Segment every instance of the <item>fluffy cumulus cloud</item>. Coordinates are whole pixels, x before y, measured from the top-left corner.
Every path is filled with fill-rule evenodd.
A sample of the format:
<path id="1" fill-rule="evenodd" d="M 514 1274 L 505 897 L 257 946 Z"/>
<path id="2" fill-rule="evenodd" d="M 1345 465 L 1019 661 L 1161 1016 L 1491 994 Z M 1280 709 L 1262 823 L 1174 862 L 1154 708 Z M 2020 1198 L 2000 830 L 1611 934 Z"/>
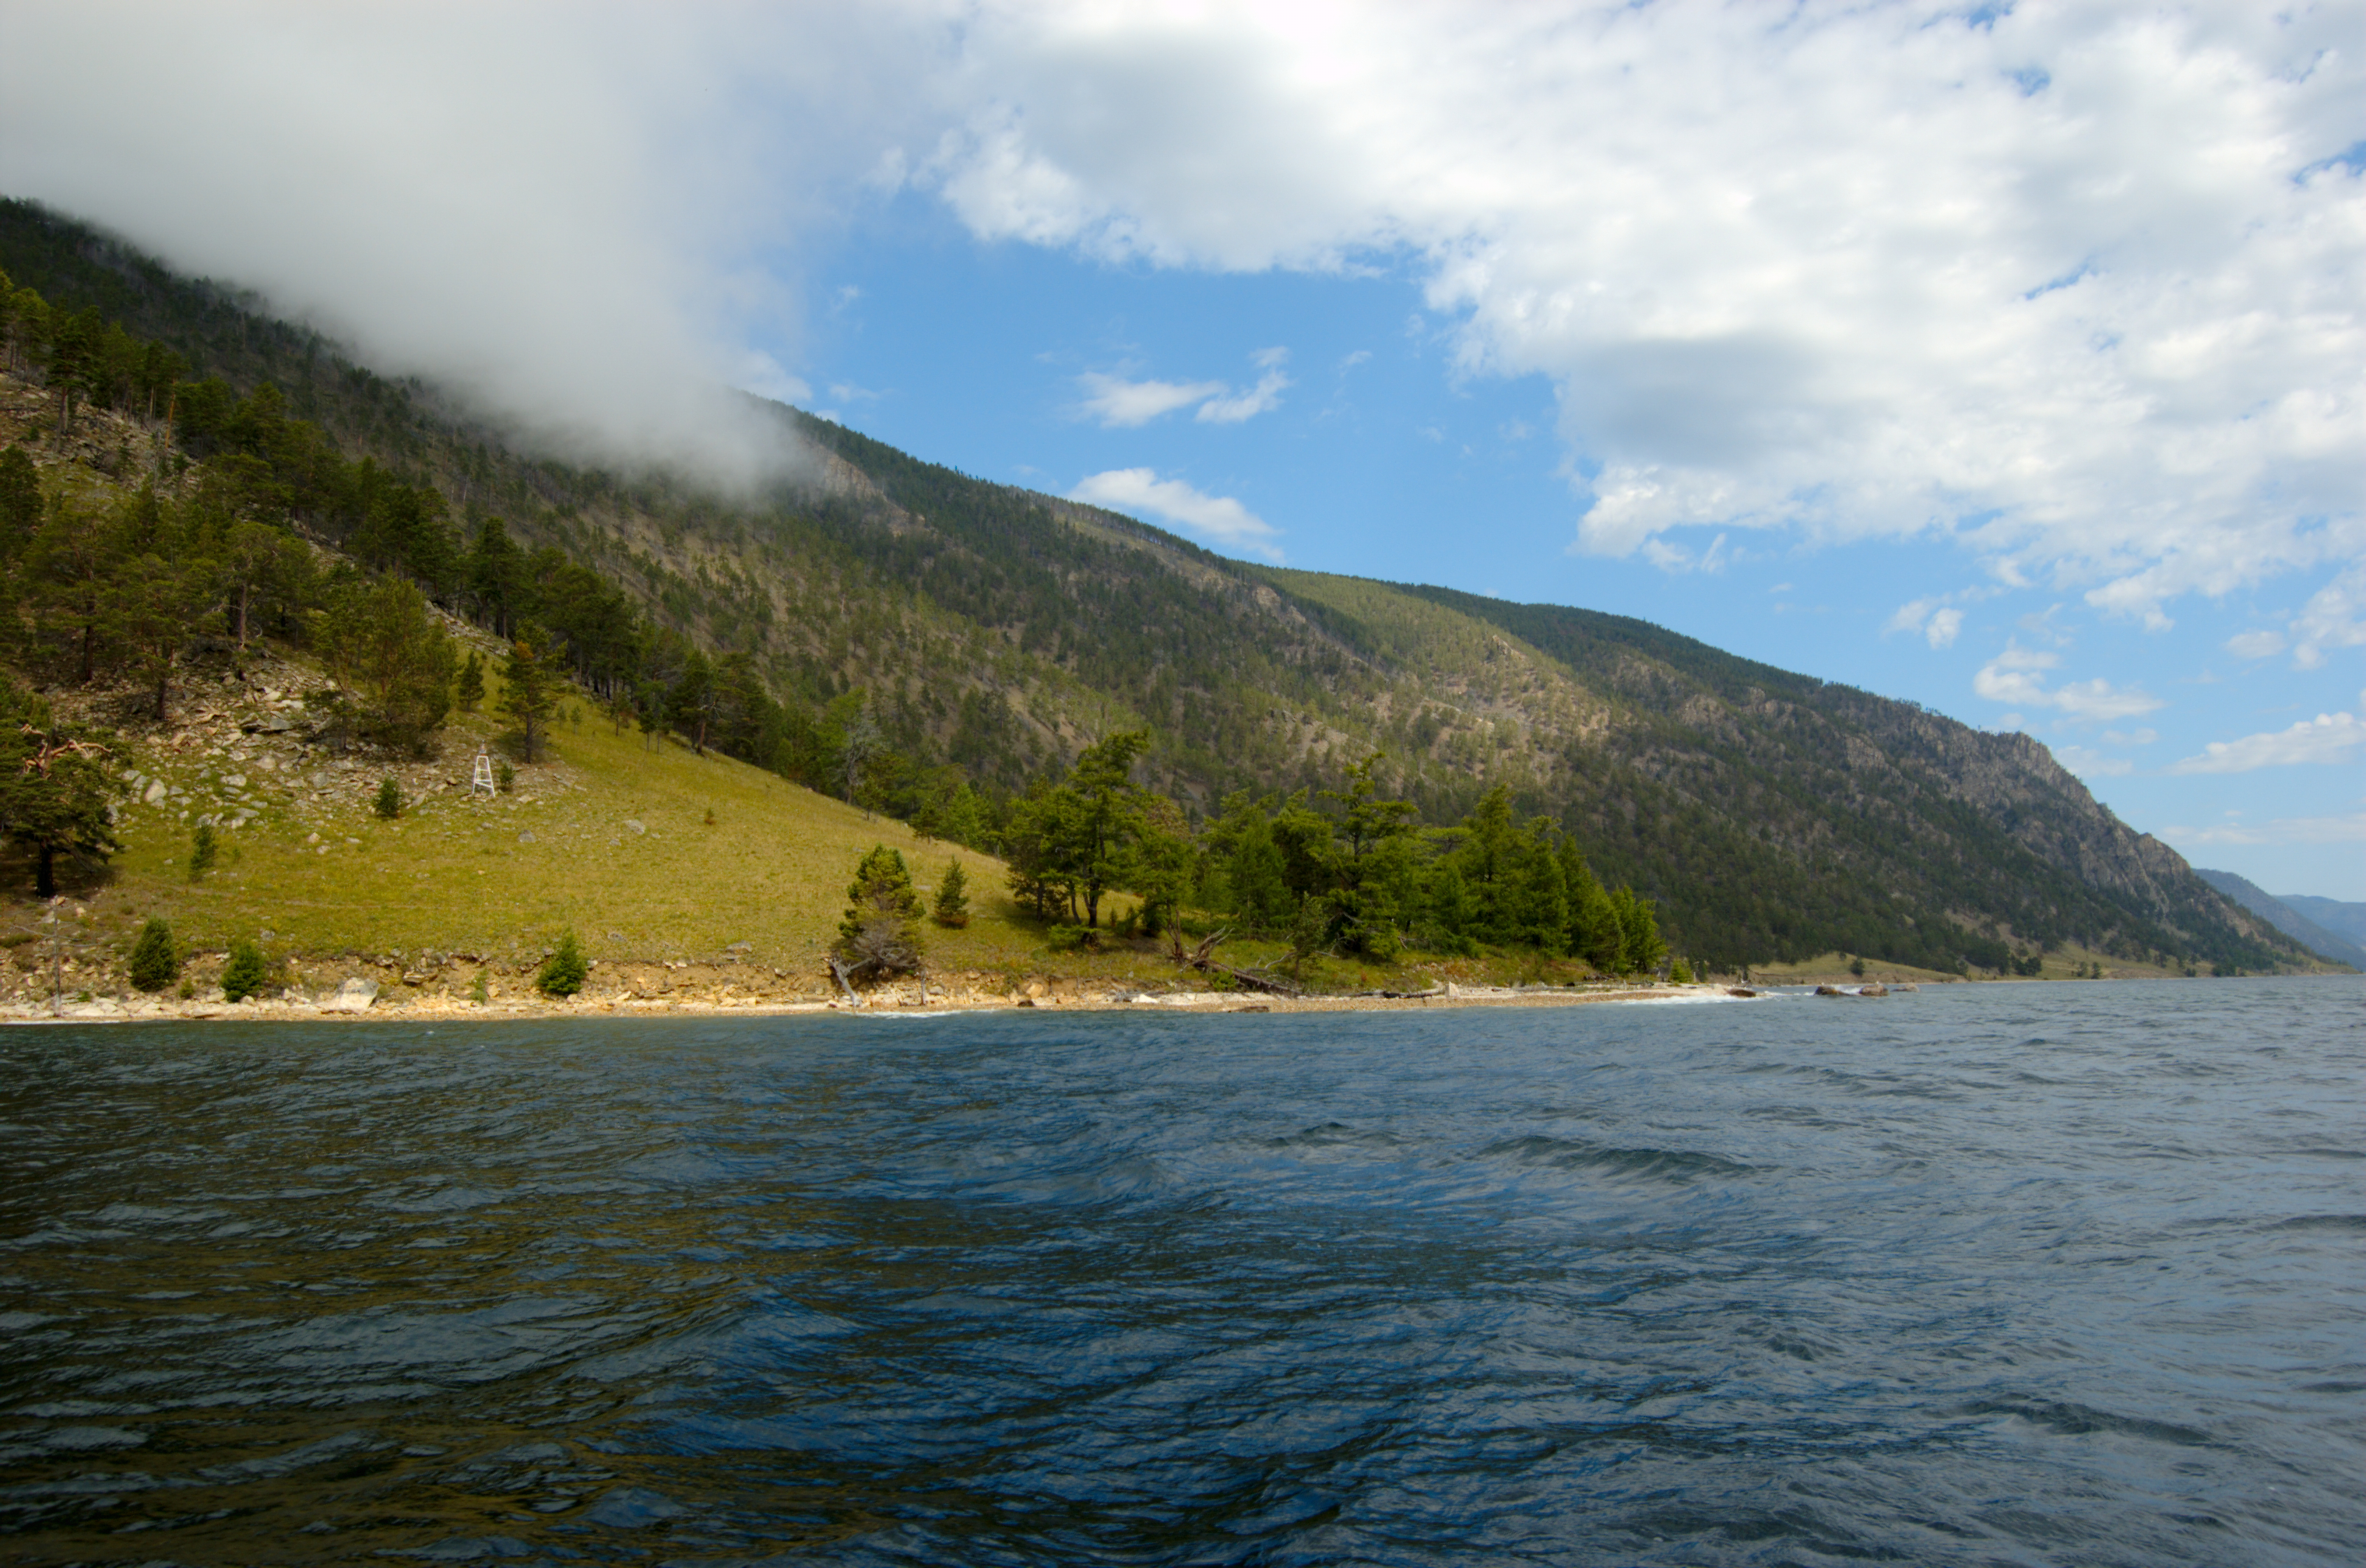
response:
<path id="1" fill-rule="evenodd" d="M 1900 632 L 1922 635 L 1932 649 L 1943 649 L 1953 646 L 1961 631 L 1965 616 L 1961 609 L 1951 606 L 1939 607 L 1943 601 L 1923 597 L 1901 605 L 1885 628 L 1885 634 Z"/>
<path id="2" fill-rule="evenodd" d="M 2057 654 L 2010 646 L 1980 669 L 1974 677 L 1974 692 L 1985 700 L 2019 706 L 2049 706 L 2078 721 L 2106 722 L 2141 716 L 2164 706 L 2161 701 L 2138 689 L 2116 687 L 2101 677 L 2049 687 L 2046 675 L 2060 664 Z M 2018 714 L 2006 722 L 2018 725 Z"/>
<path id="3" fill-rule="evenodd" d="M 2163 625 L 2168 602 L 2366 553 L 2353 476 L 2366 453 L 2366 334 L 2353 261 L 2366 237 L 2354 122 L 2364 19 L 2357 4 L 1971 6 L 1940 0 L 1725 7 L 1675 0 L 1655 6 L 985 6 L 963 39 L 960 77 L 975 101 L 914 172 L 980 234 L 1172 266 L 1334 268 L 1395 255 L 1422 270 L 1431 307 L 1457 321 L 1464 369 L 1551 377 L 1581 505 L 1580 548 L 1621 555 L 1688 525 L 1784 527 L 1820 539 L 1953 529 L 2011 581 L 2049 578 L 2081 588 L 2096 606 Z"/>
<path id="4" fill-rule="evenodd" d="M 2284 730 L 2259 733 L 2232 741 L 2209 743 L 2202 753 L 2179 761 L 2169 771 L 2178 774 L 2248 773 L 2263 768 L 2301 764 L 2341 762 L 2350 761 L 2366 743 L 2366 725 L 2347 712 L 2319 715 L 2312 721 L 2298 722 Z"/>
<path id="5" fill-rule="evenodd" d="M 1184 480 L 1160 478 L 1152 468 L 1137 468 L 1101 472 L 1085 478 L 1070 492 L 1070 499 L 1136 516 L 1153 518 L 1218 545 L 1259 555 L 1279 564 L 1282 559 L 1277 530 L 1234 498 L 1206 494 Z"/>

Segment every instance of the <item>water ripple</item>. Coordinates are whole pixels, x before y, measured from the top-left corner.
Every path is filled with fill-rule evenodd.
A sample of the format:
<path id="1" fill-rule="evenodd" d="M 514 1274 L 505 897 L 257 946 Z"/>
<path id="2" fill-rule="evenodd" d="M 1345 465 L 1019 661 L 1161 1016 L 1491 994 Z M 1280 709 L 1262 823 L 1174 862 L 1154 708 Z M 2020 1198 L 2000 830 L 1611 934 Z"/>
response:
<path id="1" fill-rule="evenodd" d="M 839 1019 L 46 1030 L 0 1035 L 0 1529 L 24 1562 L 1332 1563 L 2347 1562 L 2366 1531 L 2361 1438 L 2360 983 L 2327 981 L 1946 987 L 1875 1004 L 1328 1016 Z"/>

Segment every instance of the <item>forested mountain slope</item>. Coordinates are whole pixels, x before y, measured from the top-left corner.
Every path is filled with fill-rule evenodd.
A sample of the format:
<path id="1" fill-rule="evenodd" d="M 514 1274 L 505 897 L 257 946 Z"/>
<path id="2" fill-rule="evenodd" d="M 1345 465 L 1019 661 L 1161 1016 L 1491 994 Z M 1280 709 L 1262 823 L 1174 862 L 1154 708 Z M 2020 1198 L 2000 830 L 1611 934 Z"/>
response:
<path id="1" fill-rule="evenodd" d="M 267 319 L 252 298 L 175 276 L 116 243 L 24 203 L 0 203 L 0 266 L 62 309 L 89 310 L 179 354 L 191 378 L 218 377 L 241 397 L 268 382 L 337 449 L 441 494 L 465 538 L 488 515 L 600 575 L 687 647 L 740 656 L 806 728 L 759 761 L 794 773 L 818 771 L 855 693 L 917 779 L 964 778 L 983 791 L 1020 792 L 1111 731 L 1146 726 L 1145 781 L 1210 818 L 1231 793 L 1339 790 L 1346 766 L 1380 750 L 1382 781 L 1440 827 L 1459 821 L 1491 787 L 1573 835 L 1601 877 L 1651 897 L 1677 951 L 1729 964 L 1842 950 L 1930 965 L 2004 968 L 2020 950 L 2072 942 L 2132 957 L 2262 969 L 2300 960 L 2293 942 L 2200 881 L 2171 850 L 2120 823 L 2032 739 L 1983 734 L 1915 706 L 1752 663 L 1638 620 L 1229 561 L 1132 519 L 956 473 L 787 408 L 776 416 L 825 457 L 804 480 L 735 502 L 675 476 L 610 473 L 521 453 L 422 386 L 372 376 L 309 331 Z M 350 545 L 361 514 L 322 505 L 302 518 L 326 543 Z M 579 659 L 578 676 L 598 686 L 603 666 Z"/>

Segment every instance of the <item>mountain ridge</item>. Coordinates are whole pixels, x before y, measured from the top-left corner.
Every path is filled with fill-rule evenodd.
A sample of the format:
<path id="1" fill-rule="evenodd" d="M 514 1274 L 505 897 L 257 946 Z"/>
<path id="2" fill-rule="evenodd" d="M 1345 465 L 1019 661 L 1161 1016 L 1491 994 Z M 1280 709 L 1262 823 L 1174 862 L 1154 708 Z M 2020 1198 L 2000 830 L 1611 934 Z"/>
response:
<path id="1" fill-rule="evenodd" d="M 1682 950 L 1728 965 L 1836 949 L 1917 964 L 2004 968 L 2023 952 L 2074 941 L 2148 961 L 2271 968 L 2299 958 L 2289 939 L 2204 883 L 2167 846 L 2126 828 L 2028 736 L 1989 736 L 1920 707 L 1751 661 L 1630 617 L 1232 560 L 1125 515 L 962 474 L 784 406 L 776 417 L 825 457 L 814 480 L 730 502 L 668 474 L 608 472 L 517 451 L 418 382 L 389 381 L 346 361 L 321 335 L 265 317 L 252 296 L 176 277 L 117 241 L 24 203 L 0 203 L 0 265 L 61 299 L 130 319 L 241 393 L 271 382 L 334 444 L 441 490 L 463 523 L 501 514 L 524 544 L 553 546 L 615 581 L 659 624 L 715 652 L 746 650 L 782 701 L 816 708 L 860 690 L 892 741 L 918 765 L 954 765 L 985 788 L 1017 793 L 1115 728 L 1149 728 L 1145 779 L 1205 818 L 1231 794 L 1336 790 L 1347 764 L 1381 751 L 1386 782 L 1439 826 L 1454 823 L 1491 787 L 1576 836 L 1604 875 L 1652 897 Z"/>
<path id="2" fill-rule="evenodd" d="M 2311 918 L 2288 898 L 2269 894 L 2239 874 L 2225 871 L 2196 868 L 2195 874 L 2327 960 L 2366 972 L 2366 948 Z"/>

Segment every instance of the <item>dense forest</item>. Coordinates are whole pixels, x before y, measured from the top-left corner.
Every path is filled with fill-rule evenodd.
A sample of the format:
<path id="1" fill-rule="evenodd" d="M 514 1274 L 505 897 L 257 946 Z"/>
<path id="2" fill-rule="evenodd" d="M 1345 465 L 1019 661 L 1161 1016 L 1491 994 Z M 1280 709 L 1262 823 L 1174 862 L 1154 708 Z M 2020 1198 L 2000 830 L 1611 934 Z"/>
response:
<path id="1" fill-rule="evenodd" d="M 22 448 L 0 457 L 10 662 L 33 686 L 126 682 L 164 712 L 190 638 L 278 638 L 319 656 L 345 692 L 339 743 L 415 750 L 483 675 L 457 655 L 445 616 L 503 641 L 507 700 L 546 701 L 555 676 L 647 735 L 718 750 L 1008 860 L 1019 897 L 1063 931 L 1098 932 L 1105 891 L 1136 894 L 1141 922 L 1190 908 L 1293 941 L 1373 954 L 1520 948 L 1631 972 L 1679 952 L 1721 967 L 1837 950 L 1935 968 L 2005 970 L 2067 941 L 2152 959 L 2268 968 L 2293 955 L 2152 841 L 2129 833 L 2026 738 L 1980 736 L 1907 705 L 1749 663 L 1639 621 L 1232 563 L 1139 523 L 928 465 L 839 426 L 779 409 L 784 434 L 830 454 L 833 478 L 734 504 L 666 473 L 614 474 L 519 455 L 427 388 L 380 379 L 233 292 L 177 278 L 125 247 L 23 203 L 0 203 L 0 349 L 9 374 L 43 399 L 39 450 L 81 449 L 98 484 L 50 483 Z M 92 408 L 108 412 L 114 446 L 92 450 Z"/>

